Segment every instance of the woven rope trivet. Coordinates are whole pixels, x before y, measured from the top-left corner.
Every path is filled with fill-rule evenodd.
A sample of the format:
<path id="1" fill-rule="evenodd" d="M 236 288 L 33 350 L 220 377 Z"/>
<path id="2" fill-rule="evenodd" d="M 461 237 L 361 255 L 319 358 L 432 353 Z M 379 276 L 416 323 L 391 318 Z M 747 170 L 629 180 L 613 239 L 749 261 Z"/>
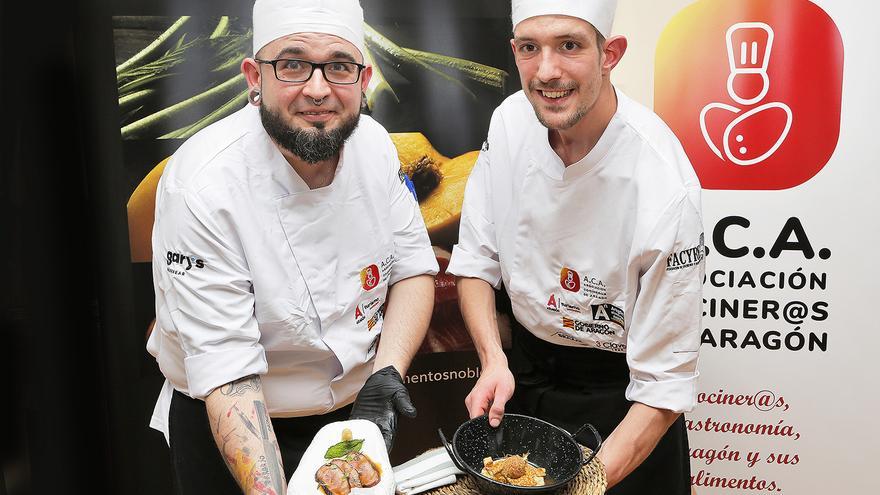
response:
<path id="1" fill-rule="evenodd" d="M 587 466 L 583 467 L 579 474 L 565 487 L 558 493 L 561 495 L 604 495 L 606 484 L 605 470 L 600 460 L 596 456 Z M 475 483 L 470 476 L 459 475 L 456 483 L 425 492 L 425 495 L 482 495 Z M 592 452 L 588 447 L 583 447 L 585 457 L 589 456 Z"/>

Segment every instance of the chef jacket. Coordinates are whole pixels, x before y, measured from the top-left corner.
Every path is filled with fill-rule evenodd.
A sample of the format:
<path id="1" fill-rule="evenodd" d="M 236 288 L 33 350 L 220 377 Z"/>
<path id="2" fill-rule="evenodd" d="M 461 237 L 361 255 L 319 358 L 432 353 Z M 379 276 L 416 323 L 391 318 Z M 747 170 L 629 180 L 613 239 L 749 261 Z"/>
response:
<path id="1" fill-rule="evenodd" d="M 388 286 L 410 277 L 439 271 L 419 209 L 400 168 L 397 152 L 385 129 L 368 116 L 361 116 L 359 125 L 343 146 L 333 183 L 311 191 L 265 133 L 256 107 L 249 106 L 194 135 L 172 156 L 158 184 L 152 246 L 157 322 L 146 346 L 167 379 L 150 425 L 166 433 L 172 387 L 195 398 L 204 398 L 215 388 L 250 374 L 262 375 L 262 386 L 270 416 L 287 417 L 325 413 L 351 403 L 370 373 L 381 330 Z"/>
<path id="2" fill-rule="evenodd" d="M 679 412 L 691 410 L 695 404 L 705 247 L 700 207 L 700 184 L 678 140 L 657 115 L 617 91 L 618 108 L 595 147 L 581 160 L 566 167 L 548 143 L 548 130 L 537 120 L 533 108 L 521 91 L 507 98 L 492 116 L 487 140 L 469 178 L 466 189 L 458 244 L 454 247 L 447 273 L 482 279 L 498 289 L 502 282 L 509 294 L 515 319 L 533 334 L 546 341 L 565 346 L 584 346 L 625 354 L 631 374 L 625 397 L 655 407 Z"/>

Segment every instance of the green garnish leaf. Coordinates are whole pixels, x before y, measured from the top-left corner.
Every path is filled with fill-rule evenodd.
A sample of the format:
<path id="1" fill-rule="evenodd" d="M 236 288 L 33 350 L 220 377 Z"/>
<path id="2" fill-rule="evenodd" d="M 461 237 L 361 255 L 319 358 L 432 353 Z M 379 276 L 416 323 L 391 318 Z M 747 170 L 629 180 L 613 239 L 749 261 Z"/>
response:
<path id="1" fill-rule="evenodd" d="M 338 443 L 330 447 L 324 455 L 325 459 L 331 459 L 343 457 L 352 452 L 356 452 L 360 450 L 364 441 L 363 439 L 351 439 L 353 440 L 343 441 Z"/>

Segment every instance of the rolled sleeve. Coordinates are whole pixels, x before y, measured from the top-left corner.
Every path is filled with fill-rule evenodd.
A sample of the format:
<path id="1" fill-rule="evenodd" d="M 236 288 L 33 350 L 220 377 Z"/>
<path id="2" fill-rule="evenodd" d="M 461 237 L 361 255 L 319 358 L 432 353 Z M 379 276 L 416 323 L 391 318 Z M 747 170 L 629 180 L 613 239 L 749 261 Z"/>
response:
<path id="1" fill-rule="evenodd" d="M 248 268 L 238 242 L 231 230 L 197 193 L 184 190 L 166 190 L 158 203 L 153 243 L 157 298 L 157 329 L 180 347 L 180 351 L 168 351 L 181 356 L 185 376 L 167 376 L 173 383 L 178 384 L 185 379 L 187 391 L 194 398 L 204 398 L 215 388 L 245 376 L 267 373 L 268 367 L 254 311 L 254 297 Z"/>
<path id="2" fill-rule="evenodd" d="M 421 275 L 436 275 L 440 270 L 417 202 L 413 192 L 408 187 L 398 162 L 396 150 L 389 137 L 388 142 L 389 171 L 393 172 L 389 176 L 391 204 L 389 208 L 393 234 L 395 261 L 389 279 L 390 285 L 411 277 Z"/>
<path id="3" fill-rule="evenodd" d="M 491 186 L 489 162 L 490 158 L 489 151 L 484 149 L 480 154 L 468 179 L 463 203 L 458 242 L 454 247 L 446 273 L 461 277 L 478 278 L 485 281 L 497 289 L 501 286 L 502 275 L 497 246 L 495 226 L 492 220 Z"/>
<path id="4" fill-rule="evenodd" d="M 640 279 L 640 290 L 634 306 L 632 321 L 627 337 L 627 359 L 630 370 L 630 383 L 626 392 L 627 399 L 640 402 L 653 407 L 678 412 L 691 411 L 696 403 L 697 368 L 702 310 L 702 281 L 705 270 L 705 252 L 702 222 L 699 212 L 687 198 L 683 197 L 673 203 L 661 217 L 642 258 L 645 269 Z"/>
<path id="5" fill-rule="evenodd" d="M 231 348 L 213 352 L 206 352 L 186 357 L 184 362 L 190 395 L 196 398 L 203 398 L 210 394 L 216 388 L 245 376 L 266 373 L 268 368 L 264 350 L 260 345 L 249 347 Z"/>

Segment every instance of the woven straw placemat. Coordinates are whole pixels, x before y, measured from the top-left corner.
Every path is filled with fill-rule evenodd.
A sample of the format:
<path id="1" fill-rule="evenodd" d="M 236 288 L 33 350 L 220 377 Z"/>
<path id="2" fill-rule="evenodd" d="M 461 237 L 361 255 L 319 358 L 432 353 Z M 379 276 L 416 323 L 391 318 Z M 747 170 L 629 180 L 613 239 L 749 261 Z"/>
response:
<path id="1" fill-rule="evenodd" d="M 597 456 L 588 465 L 583 467 L 579 474 L 565 487 L 558 494 L 563 495 L 604 495 L 607 483 L 604 468 Z M 470 476 L 459 475 L 456 483 L 425 492 L 425 495 L 482 495 Z M 588 447 L 583 447 L 585 456 L 589 456 L 592 452 Z"/>

